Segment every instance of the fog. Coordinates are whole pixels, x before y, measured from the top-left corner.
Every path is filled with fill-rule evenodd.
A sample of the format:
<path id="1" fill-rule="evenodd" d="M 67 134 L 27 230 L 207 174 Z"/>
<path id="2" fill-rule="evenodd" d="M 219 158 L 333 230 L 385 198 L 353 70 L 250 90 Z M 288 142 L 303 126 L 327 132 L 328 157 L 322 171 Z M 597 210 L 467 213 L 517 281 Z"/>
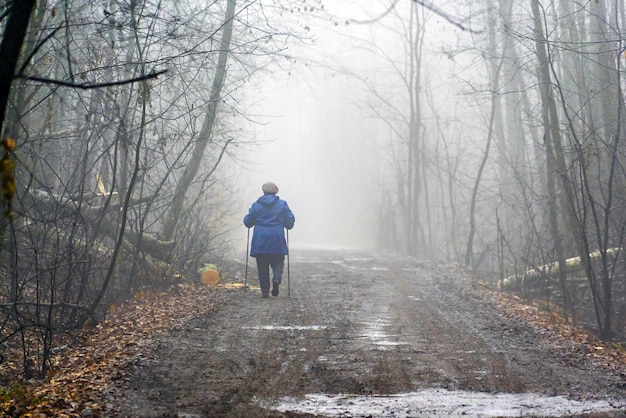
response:
<path id="1" fill-rule="evenodd" d="M 265 143 L 249 156 L 250 168 L 244 181 L 247 200 L 251 202 L 260 195 L 261 184 L 267 181 L 274 181 L 280 188 L 279 196 L 288 201 L 297 218 L 297 227 L 292 233 L 292 244 L 299 245 L 364 247 L 373 245 L 371 205 L 376 204 L 370 194 L 376 190 L 375 177 L 380 168 L 377 163 L 373 146 L 350 100 L 342 95 L 343 86 L 331 77 L 323 76 L 319 81 L 319 88 L 311 89 L 309 84 L 302 82 L 295 77 L 282 82 L 268 83 L 267 89 L 270 96 L 263 108 L 271 117 L 268 124 L 255 127 L 255 138 Z"/>
<path id="2" fill-rule="evenodd" d="M 287 68 L 264 76 L 257 89 L 251 92 L 256 100 L 253 114 L 261 115 L 262 122 L 249 125 L 258 144 L 245 158 L 245 169 L 237 176 L 246 211 L 251 203 L 260 195 L 261 185 L 266 181 L 274 181 L 280 188 L 279 196 L 288 201 L 296 216 L 296 227 L 289 237 L 293 246 L 349 247 L 370 248 L 377 246 L 376 216 L 383 198 L 383 187 L 395 181 L 390 139 L 393 134 L 388 126 L 375 115 L 371 108 L 377 100 L 365 87 L 364 81 L 382 82 L 379 87 L 384 90 L 389 64 L 386 60 L 405 53 L 403 45 L 397 45 L 397 36 L 386 24 L 364 23 L 385 15 L 386 6 L 378 2 L 335 1 L 325 9 L 329 14 L 309 20 L 311 39 L 290 44 L 288 53 L 293 56 Z M 436 84 L 449 82 L 448 69 L 437 59 L 426 71 L 443 74 L 443 79 L 431 77 L 429 83 L 440 90 L 452 88 Z M 443 23 L 433 17 L 432 26 L 441 30 Z M 455 31 L 448 25 L 449 41 L 454 42 Z M 446 94 L 437 98 L 444 104 L 449 98 Z M 371 51 L 368 45 L 375 45 L 380 51 Z M 438 37 L 437 44 L 447 40 Z M 380 57 L 383 50 L 388 57 Z"/>

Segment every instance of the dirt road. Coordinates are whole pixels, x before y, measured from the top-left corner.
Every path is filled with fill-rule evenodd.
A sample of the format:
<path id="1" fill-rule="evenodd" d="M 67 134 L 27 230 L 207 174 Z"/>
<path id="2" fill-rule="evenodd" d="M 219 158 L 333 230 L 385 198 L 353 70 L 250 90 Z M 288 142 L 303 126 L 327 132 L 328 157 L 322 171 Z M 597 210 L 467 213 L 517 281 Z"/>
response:
<path id="1" fill-rule="evenodd" d="M 626 408 L 626 385 L 624 372 L 592 364 L 576 344 L 565 346 L 552 340 L 549 334 L 521 320 L 502 315 L 491 303 L 489 293 L 454 270 L 400 258 L 378 257 L 359 253 L 302 251 L 290 261 L 291 290 L 289 299 L 286 276 L 278 298 L 262 299 L 258 290 L 229 290 L 220 310 L 182 327 L 161 341 L 152 356 L 138 363 L 134 379 L 124 388 L 124 396 L 109 402 L 110 416 L 156 417 L 161 416 L 197 417 L 372 416 L 565 416 L 620 416 Z"/>

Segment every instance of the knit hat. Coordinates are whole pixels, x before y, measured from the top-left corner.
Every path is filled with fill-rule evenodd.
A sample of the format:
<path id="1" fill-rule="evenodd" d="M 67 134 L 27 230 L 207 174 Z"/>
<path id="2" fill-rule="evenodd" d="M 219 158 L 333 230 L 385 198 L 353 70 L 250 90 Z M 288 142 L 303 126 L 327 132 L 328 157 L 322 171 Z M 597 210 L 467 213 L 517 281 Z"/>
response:
<path id="1" fill-rule="evenodd" d="M 279 190 L 275 183 L 271 182 L 267 182 L 262 186 L 262 190 L 264 194 L 273 194 L 275 195 Z"/>

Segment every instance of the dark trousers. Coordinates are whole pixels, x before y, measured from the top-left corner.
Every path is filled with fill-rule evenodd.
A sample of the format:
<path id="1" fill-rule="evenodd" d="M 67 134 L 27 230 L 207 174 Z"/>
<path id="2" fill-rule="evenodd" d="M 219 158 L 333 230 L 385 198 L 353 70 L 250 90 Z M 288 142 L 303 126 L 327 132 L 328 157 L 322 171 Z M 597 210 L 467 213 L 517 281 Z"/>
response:
<path id="1" fill-rule="evenodd" d="M 284 266 L 284 260 L 285 256 L 281 254 L 256 254 L 256 260 L 260 286 L 262 293 L 269 293 L 270 287 L 270 265 L 273 273 L 273 281 L 281 283 Z"/>

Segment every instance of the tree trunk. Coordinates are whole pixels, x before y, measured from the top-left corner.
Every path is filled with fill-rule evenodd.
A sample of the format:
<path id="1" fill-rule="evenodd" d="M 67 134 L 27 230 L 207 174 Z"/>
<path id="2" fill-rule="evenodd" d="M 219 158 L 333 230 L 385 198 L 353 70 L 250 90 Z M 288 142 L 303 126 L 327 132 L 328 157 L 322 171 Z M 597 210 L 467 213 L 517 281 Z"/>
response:
<path id="1" fill-rule="evenodd" d="M 0 72 L 0 134 L 3 130 L 4 120 L 9 98 L 12 83 L 27 29 L 32 11 L 36 1 L 34 0 L 22 0 L 18 1 L 14 1 L 11 6 L 11 11 L 8 17 L 2 40 L 0 44 Z"/>
<path id="2" fill-rule="evenodd" d="M 547 174 L 560 178 L 563 189 L 561 207 L 564 212 L 564 223 L 566 227 L 566 231 L 573 238 L 586 271 L 593 297 L 595 310 L 599 328 L 603 329 L 598 304 L 598 287 L 591 266 L 589 257 L 590 249 L 584 226 L 580 224 L 574 210 L 576 199 L 567 168 L 559 124 L 559 119 L 552 86 L 551 65 L 546 47 L 547 43 L 544 32 L 540 7 L 538 0 L 531 0 L 531 6 L 533 14 L 536 51 L 539 64 L 539 82 L 542 101 L 547 113 L 548 125 L 544 125 L 546 141 L 550 141 L 553 152 L 547 157 L 554 160 L 554 172 Z M 565 262 L 560 259 L 559 263 Z"/>
<path id="3" fill-rule="evenodd" d="M 217 67 L 212 85 L 208 107 L 204 120 L 189 161 L 181 177 L 176 186 L 172 203 L 168 211 L 162 233 L 163 239 L 167 241 L 172 240 L 174 236 L 178 220 L 183 209 L 186 192 L 199 171 L 204 154 L 212 135 L 218 107 L 225 78 L 233 27 L 234 14 L 237 0 L 227 0 L 227 5 L 224 22 Z"/>
<path id="4" fill-rule="evenodd" d="M 470 202 L 469 217 L 469 233 L 466 246 L 465 261 L 465 265 L 473 267 L 473 247 L 476 228 L 476 207 L 478 196 L 478 192 L 484 170 L 488 161 L 491 147 L 495 134 L 494 129 L 496 122 L 496 118 L 500 117 L 500 112 L 497 110 L 500 106 L 499 95 L 501 69 L 504 63 L 504 59 L 501 55 L 497 62 L 493 60 L 486 62 L 490 76 L 490 83 L 492 87 L 491 103 L 487 136 L 487 142 L 478 171 L 475 178 Z M 497 56 L 496 52 L 495 33 L 495 23 L 493 19 L 489 19 L 490 43 L 489 48 L 494 56 Z"/>

